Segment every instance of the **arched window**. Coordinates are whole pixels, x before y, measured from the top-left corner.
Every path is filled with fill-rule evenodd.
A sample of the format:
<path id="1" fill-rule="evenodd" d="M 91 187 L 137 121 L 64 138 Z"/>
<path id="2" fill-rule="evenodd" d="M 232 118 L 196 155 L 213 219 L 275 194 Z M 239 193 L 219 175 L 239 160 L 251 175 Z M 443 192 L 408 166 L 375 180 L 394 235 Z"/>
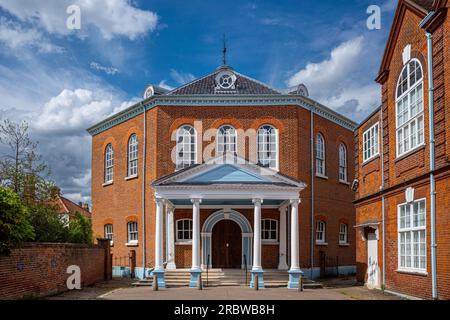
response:
<path id="1" fill-rule="evenodd" d="M 138 226 L 137 222 L 133 221 L 127 223 L 127 236 L 128 244 L 137 244 L 138 240 Z"/>
<path id="2" fill-rule="evenodd" d="M 258 163 L 263 166 L 268 167 L 275 169 L 277 168 L 277 153 L 278 147 L 277 130 L 273 126 L 269 125 L 264 125 L 258 129 Z"/>
<path id="3" fill-rule="evenodd" d="M 113 225 L 111 224 L 105 224 L 104 227 L 104 236 L 105 238 L 110 240 L 111 244 L 113 241 Z"/>
<path id="4" fill-rule="evenodd" d="M 418 147 L 424 143 L 423 87 L 423 76 L 421 64 L 417 59 L 413 59 L 404 66 L 398 81 L 396 93 L 396 133 L 397 157 L 402 155 Z"/>
<path id="5" fill-rule="evenodd" d="M 347 182 L 347 153 L 345 145 L 341 143 L 339 147 L 339 180 L 343 182 Z"/>
<path id="6" fill-rule="evenodd" d="M 137 136 L 138 135 L 134 134 L 130 136 L 128 143 L 128 177 L 136 176 L 138 171 L 138 143 Z"/>
<path id="7" fill-rule="evenodd" d="M 176 137 L 177 141 L 176 165 L 177 169 L 182 169 L 191 165 L 196 162 L 196 134 L 195 130 L 192 126 L 188 125 L 184 125 L 177 130 L 177 135 Z"/>
<path id="8" fill-rule="evenodd" d="M 344 223 L 342 223 L 340 224 L 339 233 L 339 243 L 342 244 L 347 244 L 348 242 L 348 225 Z"/>
<path id="9" fill-rule="evenodd" d="M 220 127 L 218 131 L 217 144 L 217 155 L 222 155 L 223 153 L 230 152 L 235 153 L 236 151 L 236 132 L 235 128 L 229 125 L 225 125 L 221 127 Z"/>
<path id="10" fill-rule="evenodd" d="M 177 225 L 176 223 L 177 231 L 177 242 L 188 242 L 192 241 L 192 230 L 193 226 L 192 223 L 192 219 L 179 219 L 181 220 L 177 220 Z"/>
<path id="11" fill-rule="evenodd" d="M 325 166 L 325 144 L 323 136 L 321 134 L 317 134 L 316 139 L 316 174 L 318 175 L 325 176 L 325 171 L 326 173 Z"/>
<path id="12" fill-rule="evenodd" d="M 105 172 L 104 183 L 108 183 L 113 181 L 113 176 L 114 156 L 114 150 L 112 144 L 108 144 L 105 150 Z"/>
<path id="13" fill-rule="evenodd" d="M 325 243 L 326 227 L 326 226 L 325 222 L 321 221 L 317 221 L 316 226 L 316 243 Z"/>
<path id="14" fill-rule="evenodd" d="M 262 219 L 261 222 L 261 238 L 262 240 L 271 241 L 277 241 L 278 239 L 278 221 L 273 219 Z"/>

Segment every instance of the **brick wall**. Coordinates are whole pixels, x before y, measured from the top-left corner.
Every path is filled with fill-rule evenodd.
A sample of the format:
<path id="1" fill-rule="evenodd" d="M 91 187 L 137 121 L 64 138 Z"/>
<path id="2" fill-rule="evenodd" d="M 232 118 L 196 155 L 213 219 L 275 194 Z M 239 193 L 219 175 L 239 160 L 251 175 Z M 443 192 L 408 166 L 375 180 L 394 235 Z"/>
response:
<path id="1" fill-rule="evenodd" d="M 431 298 L 431 259 L 430 184 L 428 95 L 427 47 L 425 31 L 418 27 L 423 18 L 407 8 L 402 14 L 398 36 L 392 48 L 392 58 L 388 64 L 389 72 L 386 78 L 381 80 L 383 137 L 382 138 L 385 192 L 385 247 L 386 289 L 423 298 Z M 439 298 L 450 299 L 449 283 L 450 271 L 449 263 L 450 237 L 448 230 L 450 221 L 449 194 L 450 175 L 449 140 L 450 129 L 449 96 L 448 91 L 450 68 L 449 51 L 450 45 L 448 34 L 449 21 L 448 16 L 443 24 L 432 33 L 433 43 L 434 110 L 436 171 L 435 170 L 436 184 L 437 277 Z M 402 51 L 407 44 L 411 44 L 411 57 L 419 60 L 422 65 L 423 74 L 424 124 L 424 139 L 425 145 L 404 156 L 396 157 L 396 88 L 398 79 L 403 66 Z M 415 189 L 415 199 L 426 198 L 426 235 L 427 261 L 426 274 L 407 273 L 398 271 L 398 248 L 397 211 L 398 205 L 405 202 L 405 190 L 408 186 Z M 360 186 L 356 196 L 356 220 L 358 224 L 373 220 L 381 221 L 381 196 L 379 192 L 382 176 L 380 159 L 376 159 L 366 164 L 362 164 L 362 132 L 373 123 L 379 114 L 375 114 L 361 125 L 355 134 L 355 140 L 358 146 L 355 161 L 356 175 L 360 181 Z M 364 280 L 367 264 L 367 243 L 357 236 L 357 252 L 358 280 Z M 378 248 L 380 269 L 382 268 L 381 249 L 382 230 L 380 226 L 380 239 Z"/>
<path id="2" fill-rule="evenodd" d="M 68 265 L 76 265 L 80 267 L 81 275 L 81 287 L 87 286 L 110 277 L 111 273 L 109 260 L 105 261 L 105 256 L 109 249 L 109 244 L 106 248 L 99 245 L 93 246 L 73 244 L 38 243 L 27 243 L 20 248 L 13 250 L 9 257 L 0 257 L 0 299 L 18 299 L 36 297 L 41 297 L 67 291 L 66 281 L 70 274 L 66 273 Z"/>

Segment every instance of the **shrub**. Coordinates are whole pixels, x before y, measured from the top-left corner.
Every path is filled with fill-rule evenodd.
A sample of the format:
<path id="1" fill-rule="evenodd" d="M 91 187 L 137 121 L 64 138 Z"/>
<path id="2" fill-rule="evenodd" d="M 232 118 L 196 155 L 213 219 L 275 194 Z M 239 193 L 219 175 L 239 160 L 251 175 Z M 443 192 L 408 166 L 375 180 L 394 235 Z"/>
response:
<path id="1" fill-rule="evenodd" d="M 34 230 L 28 219 L 28 214 L 27 209 L 21 202 L 19 196 L 10 189 L 0 187 L 0 255 L 9 255 L 12 249 L 20 245 L 24 241 L 34 238 Z"/>
<path id="2" fill-rule="evenodd" d="M 34 227 L 35 235 L 34 240 L 37 242 L 67 242 L 69 233 L 63 222 L 60 218 L 55 207 L 47 205 L 35 205 L 29 207 L 30 216 L 29 216 L 31 225 Z"/>
<path id="3" fill-rule="evenodd" d="M 92 225 L 89 219 L 78 212 L 76 212 L 75 217 L 70 221 L 68 231 L 68 241 L 73 243 L 92 244 Z"/>

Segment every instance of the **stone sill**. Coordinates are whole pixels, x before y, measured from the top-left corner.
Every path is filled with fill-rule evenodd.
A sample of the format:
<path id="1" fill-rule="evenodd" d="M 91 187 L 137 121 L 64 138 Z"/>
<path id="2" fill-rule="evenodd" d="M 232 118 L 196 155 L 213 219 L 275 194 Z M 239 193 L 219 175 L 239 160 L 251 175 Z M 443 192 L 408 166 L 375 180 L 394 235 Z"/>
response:
<path id="1" fill-rule="evenodd" d="M 277 241 L 263 240 L 260 242 L 264 245 L 277 245 L 280 243 Z"/>
<path id="2" fill-rule="evenodd" d="M 339 243 L 339 246 L 343 247 L 347 247 L 350 246 L 350 243 Z"/>
<path id="3" fill-rule="evenodd" d="M 415 147 L 415 148 L 410 150 L 406 153 L 402 154 L 402 155 L 397 157 L 394 161 L 394 163 L 396 163 L 421 150 L 425 149 L 426 145 L 425 143 L 424 143 L 420 145 Z"/>
<path id="4" fill-rule="evenodd" d="M 328 243 L 326 242 L 316 242 L 316 245 L 319 246 L 328 246 Z"/>
<path id="5" fill-rule="evenodd" d="M 174 245 L 190 245 L 190 246 L 192 245 L 192 241 L 178 241 L 174 243 L 176 244 Z"/>
<path id="6" fill-rule="evenodd" d="M 328 176 L 315 173 L 317 174 L 314 175 L 318 178 L 319 178 L 323 179 L 328 180 Z"/>
<path id="7" fill-rule="evenodd" d="M 350 182 L 341 180 L 339 180 L 339 183 L 342 184 L 349 186 L 350 184 Z"/>
<path id="8" fill-rule="evenodd" d="M 113 181 L 110 181 L 103 183 L 102 186 L 105 187 L 113 184 Z"/>
<path id="9" fill-rule="evenodd" d="M 428 272 L 424 271 L 412 270 L 401 269 L 397 269 L 396 272 L 403 274 L 413 275 L 420 276 L 428 276 Z"/>
<path id="10" fill-rule="evenodd" d="M 124 178 L 126 181 L 133 180 L 133 179 L 137 179 L 138 177 L 138 175 L 132 175 L 134 176 L 129 176 Z"/>
<path id="11" fill-rule="evenodd" d="M 380 153 L 377 154 L 370 158 L 363 161 L 361 165 L 362 165 L 362 167 L 370 163 L 375 160 L 380 158 L 380 156 L 381 158 Z"/>
<path id="12" fill-rule="evenodd" d="M 137 241 L 135 242 L 126 243 L 126 246 L 129 247 L 137 247 L 139 244 Z"/>

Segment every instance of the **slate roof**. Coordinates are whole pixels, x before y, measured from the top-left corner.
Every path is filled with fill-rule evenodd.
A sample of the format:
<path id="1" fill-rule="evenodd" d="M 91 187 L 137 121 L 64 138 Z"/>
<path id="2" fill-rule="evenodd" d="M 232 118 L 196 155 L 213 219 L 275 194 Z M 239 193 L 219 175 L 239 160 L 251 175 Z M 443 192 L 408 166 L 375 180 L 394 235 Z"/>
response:
<path id="1" fill-rule="evenodd" d="M 214 72 L 201 78 L 195 80 L 187 84 L 168 92 L 166 95 L 213 95 L 224 94 L 228 95 L 232 94 L 255 95 L 273 95 L 280 94 L 282 93 L 256 80 L 241 74 L 228 67 L 220 67 Z M 215 75 L 225 68 L 232 70 L 236 76 L 236 89 L 229 93 L 221 92 L 219 93 L 215 92 Z"/>

